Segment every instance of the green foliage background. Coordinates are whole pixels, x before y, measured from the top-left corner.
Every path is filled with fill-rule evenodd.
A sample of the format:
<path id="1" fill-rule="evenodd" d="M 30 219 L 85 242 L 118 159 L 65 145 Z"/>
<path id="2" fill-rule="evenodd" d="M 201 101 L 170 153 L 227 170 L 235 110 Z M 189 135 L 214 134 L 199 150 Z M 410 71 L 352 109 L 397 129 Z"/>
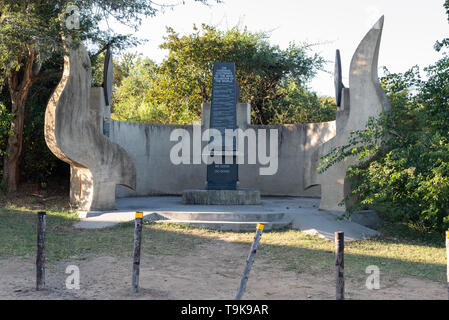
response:
<path id="1" fill-rule="evenodd" d="M 114 100 L 113 111 L 115 119 L 142 122 L 188 124 L 201 119 L 201 103 L 211 100 L 212 74 L 213 63 L 219 61 L 231 61 L 236 63 L 236 76 L 240 89 L 240 101 L 250 103 L 252 107 L 252 123 L 257 124 L 271 124 L 331 121 L 335 119 L 336 106 L 332 98 L 320 98 L 306 87 L 308 81 L 315 75 L 318 70 L 322 70 L 324 62 L 320 56 L 312 53 L 310 45 L 304 44 L 299 46 L 292 43 L 285 51 L 269 43 L 269 35 L 265 33 L 252 33 L 247 30 L 236 27 L 225 31 L 203 24 L 200 29 L 194 26 L 193 33 L 181 36 L 171 28 L 167 29 L 166 41 L 160 47 L 169 51 L 168 57 L 159 65 L 155 65 L 149 59 L 135 58 L 127 76 L 117 88 Z M 129 56 L 122 61 L 126 65 L 130 65 Z M 125 69 L 120 62 L 117 66 L 121 70 Z"/>
<path id="2" fill-rule="evenodd" d="M 361 160 L 360 164 L 349 169 L 348 176 L 352 183 L 352 194 L 357 199 L 347 213 L 349 215 L 356 210 L 373 208 L 380 212 L 390 221 L 408 223 L 423 231 L 436 231 L 441 233 L 449 228 L 449 72 L 449 56 L 444 56 L 441 60 L 426 68 L 428 79 L 423 81 L 417 66 L 402 74 L 392 74 L 385 70 L 386 75 L 381 81 L 392 106 L 392 110 L 383 114 L 377 120 L 371 119 L 364 130 L 354 132 L 348 144 L 333 150 L 322 159 L 322 172 L 338 161 L 343 161 L 348 157 L 354 156 Z"/>
<path id="3" fill-rule="evenodd" d="M 348 217 L 356 210 L 374 208 L 390 221 L 404 223 L 415 229 L 426 232 L 436 232 L 440 234 L 449 229 L 449 57 L 448 53 L 449 41 L 448 38 L 436 42 L 435 49 L 443 54 L 440 60 L 424 69 L 427 79 L 423 80 L 417 66 L 402 74 L 392 74 L 385 69 L 385 75 L 382 79 L 382 83 L 392 107 L 391 111 L 383 113 L 378 119 L 370 119 L 364 130 L 353 132 L 347 144 L 332 150 L 322 158 L 320 171 L 324 171 L 337 162 L 344 161 L 349 157 L 357 157 L 360 161 L 359 165 L 350 168 L 347 175 L 352 184 L 351 194 L 340 203 L 344 204 L 350 197 L 356 201 L 346 213 Z M 449 0 L 445 0 L 444 6 L 449 20 Z"/>
<path id="4" fill-rule="evenodd" d="M 45 183 L 51 175 L 57 172 L 63 172 L 68 173 L 68 165 L 56 158 L 47 147 L 44 136 L 44 125 L 45 111 L 47 103 L 62 74 L 62 55 L 56 54 L 44 63 L 44 67 L 48 72 L 48 76 L 40 80 L 31 88 L 27 102 L 26 109 L 23 142 L 23 147 L 21 163 L 21 173 L 22 181 L 30 181 L 34 182 Z M 3 156 L 8 152 L 7 147 L 7 139 L 9 134 L 15 134 L 11 131 L 10 126 L 13 115 L 9 112 L 10 108 L 9 94 L 6 86 L 3 86 L 0 96 L 0 169 L 3 164 Z"/>
<path id="5" fill-rule="evenodd" d="M 252 123 L 258 124 L 302 123 L 330 121 L 335 119 L 335 102 L 334 98 L 320 97 L 308 89 L 307 83 L 324 65 L 323 59 L 311 51 L 311 46 L 306 44 L 297 45 L 293 43 L 285 50 L 269 44 L 269 35 L 237 28 L 221 31 L 212 26 L 202 25 L 190 34 L 181 36 L 168 27 L 166 41 L 161 47 L 170 51 L 168 56 L 159 66 L 149 59 L 131 53 L 125 54 L 115 63 L 113 106 L 114 117 L 119 120 L 154 123 L 190 123 L 201 118 L 201 102 L 210 101 L 213 61 L 236 61 L 237 79 L 241 89 L 241 100 L 252 104 Z M 441 59 L 425 69 L 427 76 L 423 81 L 419 68 L 415 67 L 402 74 L 393 74 L 386 70 L 382 83 L 393 109 L 370 121 L 365 130 L 354 132 L 348 144 L 333 150 L 322 160 L 322 171 L 352 155 L 362 160 L 358 166 L 350 168 L 348 175 L 352 182 L 352 195 L 356 200 L 347 215 L 358 209 L 374 208 L 390 221 L 410 224 L 419 230 L 441 232 L 449 228 L 449 58 L 445 52 L 449 46 L 449 39 L 444 39 L 436 43 L 435 49 L 444 53 Z M 3 1 L 2 5 L 15 14 L 8 16 L 0 27 L 0 84 L 4 84 L 9 71 L 20 68 L 23 63 L 24 44 L 31 39 L 39 53 L 34 64 L 41 64 L 46 75 L 34 84 L 27 99 L 21 166 L 22 181 L 46 182 L 50 176 L 63 172 L 68 176 L 68 166 L 56 158 L 47 148 L 43 134 L 45 107 L 61 76 L 62 68 L 61 44 L 52 40 L 61 30 L 53 2 L 45 2 L 38 8 L 31 4 L 33 15 L 23 16 L 23 10 L 13 1 Z M 117 51 L 137 40 L 123 35 L 103 33 L 98 27 L 101 17 L 94 15 L 85 20 L 92 25 L 82 25 L 82 33 L 73 34 L 83 40 L 87 39 L 100 46 L 112 40 Z M 0 164 L 8 151 L 6 144 L 12 118 L 8 86 L 2 85 L 0 89 Z M 143 12 L 150 16 L 154 14 L 147 6 L 152 3 L 144 0 L 124 4 L 129 11 L 113 10 L 112 15 L 127 19 Z M 104 57 L 103 53 L 92 58 L 93 76 L 92 85 L 102 85 L 102 68 Z M 93 3 L 107 8 L 115 7 L 114 1 L 94 2 L 82 2 L 83 16 L 88 17 Z M 61 9 L 70 2 L 60 1 Z M 449 15 L 449 0 L 444 5 Z M 46 30 L 44 22 L 50 21 Z"/>

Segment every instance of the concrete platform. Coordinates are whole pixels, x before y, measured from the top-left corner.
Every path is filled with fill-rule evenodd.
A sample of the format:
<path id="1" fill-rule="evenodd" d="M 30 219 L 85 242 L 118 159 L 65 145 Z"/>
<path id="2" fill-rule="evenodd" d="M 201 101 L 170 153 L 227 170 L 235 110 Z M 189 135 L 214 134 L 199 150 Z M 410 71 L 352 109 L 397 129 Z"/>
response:
<path id="1" fill-rule="evenodd" d="M 182 203 L 189 205 L 259 205 L 261 202 L 261 198 L 260 191 L 255 189 L 222 190 L 189 189 L 184 190 L 182 197 Z"/>
<path id="2" fill-rule="evenodd" d="M 117 198 L 117 210 L 100 212 L 80 212 L 81 220 L 75 223 L 75 228 L 101 228 L 115 225 L 120 222 L 134 221 L 135 211 L 144 211 L 144 219 L 154 221 L 158 223 L 179 223 L 228 231 L 254 231 L 257 222 L 266 224 L 265 230 L 284 228 L 291 228 L 332 240 L 336 231 L 345 231 L 345 241 L 368 238 L 380 235 L 377 231 L 347 220 L 338 220 L 339 214 L 318 210 L 320 199 L 295 197 L 262 197 L 260 205 L 242 205 L 238 206 L 214 205 L 183 205 L 181 197 L 146 197 L 142 198 Z"/>

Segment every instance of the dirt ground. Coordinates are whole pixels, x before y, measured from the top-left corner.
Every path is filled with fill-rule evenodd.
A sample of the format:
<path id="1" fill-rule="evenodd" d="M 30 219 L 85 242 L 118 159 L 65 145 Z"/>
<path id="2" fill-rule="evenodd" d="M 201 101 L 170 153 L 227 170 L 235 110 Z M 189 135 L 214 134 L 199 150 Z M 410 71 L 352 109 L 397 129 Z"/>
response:
<path id="1" fill-rule="evenodd" d="M 153 300 L 162 299 L 174 300 L 183 299 L 204 299 L 233 300 L 235 295 L 245 263 L 247 252 L 242 251 L 242 247 L 236 244 L 224 242 L 219 245 L 202 244 L 188 255 L 174 256 L 144 256 L 141 261 L 140 282 L 140 291 L 135 296 L 130 289 L 132 264 L 132 258 L 105 256 L 92 256 L 84 260 L 62 261 L 47 265 L 47 290 L 35 292 L 35 271 L 34 260 L 18 258 L 11 258 L 0 260 L 0 299 L 149 299 Z M 335 280 L 332 272 L 324 275 L 286 271 L 272 262 L 265 261 L 256 258 L 243 299 L 274 300 L 318 300 L 335 298 Z M 346 299 L 447 299 L 447 287 L 443 284 L 427 280 L 408 278 L 383 280 L 381 275 L 381 289 L 372 291 L 365 288 L 365 279 L 346 281 Z M 80 270 L 80 290 L 66 289 L 65 283 L 68 276 L 65 272 L 67 265 L 77 265 Z"/>

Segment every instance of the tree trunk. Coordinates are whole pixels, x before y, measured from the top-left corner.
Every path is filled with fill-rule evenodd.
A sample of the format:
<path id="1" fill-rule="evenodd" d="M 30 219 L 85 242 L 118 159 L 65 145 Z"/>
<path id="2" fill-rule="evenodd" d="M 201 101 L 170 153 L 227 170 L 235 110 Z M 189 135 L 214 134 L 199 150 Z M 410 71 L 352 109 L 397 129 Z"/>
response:
<path id="1" fill-rule="evenodd" d="M 8 137 L 7 154 L 4 158 L 3 175 L 3 183 L 6 191 L 11 192 L 17 191 L 20 173 L 19 168 L 19 162 L 22 150 L 24 121 L 25 115 L 25 105 L 29 90 L 34 82 L 38 79 L 36 75 L 39 71 L 35 69 L 33 73 L 34 50 L 31 46 L 27 46 L 28 52 L 28 56 L 22 70 L 12 70 L 8 78 L 8 83 L 12 107 L 11 112 L 15 115 L 11 123 L 11 131 L 15 133 Z"/>
<path id="2" fill-rule="evenodd" d="M 18 99 L 12 102 L 12 111 L 15 115 L 11 124 L 11 130 L 15 134 L 8 136 L 8 144 L 7 148 L 8 152 L 4 159 L 3 174 L 3 182 L 8 192 L 17 191 L 17 187 L 19 182 L 19 161 L 22 150 L 22 144 L 24 121 L 24 115 L 26 96 L 25 99 Z"/>

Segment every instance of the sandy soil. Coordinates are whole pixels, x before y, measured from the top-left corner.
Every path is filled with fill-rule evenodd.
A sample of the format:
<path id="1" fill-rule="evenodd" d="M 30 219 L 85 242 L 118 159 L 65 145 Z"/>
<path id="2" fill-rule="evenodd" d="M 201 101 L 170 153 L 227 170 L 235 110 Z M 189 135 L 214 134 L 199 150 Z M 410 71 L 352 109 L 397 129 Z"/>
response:
<path id="1" fill-rule="evenodd" d="M 130 289 L 132 262 L 130 258 L 103 256 L 93 256 L 85 260 L 61 261 L 47 266 L 47 290 L 37 292 L 34 288 L 35 284 L 35 270 L 34 261 L 28 259 L 12 258 L 0 260 L 0 299 L 171 299 L 234 299 L 243 269 L 247 253 L 243 251 L 241 245 L 225 242 L 218 245 L 205 244 L 195 249 L 191 254 L 183 256 L 144 256 L 141 261 L 140 290 L 137 295 L 131 294 Z M 334 299 L 335 295 L 334 277 L 332 271 L 327 275 L 294 272 L 284 270 L 272 262 L 264 261 L 256 258 L 243 299 L 275 300 L 279 299 L 294 300 L 311 300 Z M 421 279 L 407 278 L 381 281 L 381 289 L 372 291 L 365 288 L 365 279 L 346 281 L 346 299 L 447 299 L 447 290 L 444 284 Z M 68 276 L 65 272 L 67 265 L 77 265 L 80 270 L 80 290 L 70 290 L 66 288 L 65 281 Z"/>

